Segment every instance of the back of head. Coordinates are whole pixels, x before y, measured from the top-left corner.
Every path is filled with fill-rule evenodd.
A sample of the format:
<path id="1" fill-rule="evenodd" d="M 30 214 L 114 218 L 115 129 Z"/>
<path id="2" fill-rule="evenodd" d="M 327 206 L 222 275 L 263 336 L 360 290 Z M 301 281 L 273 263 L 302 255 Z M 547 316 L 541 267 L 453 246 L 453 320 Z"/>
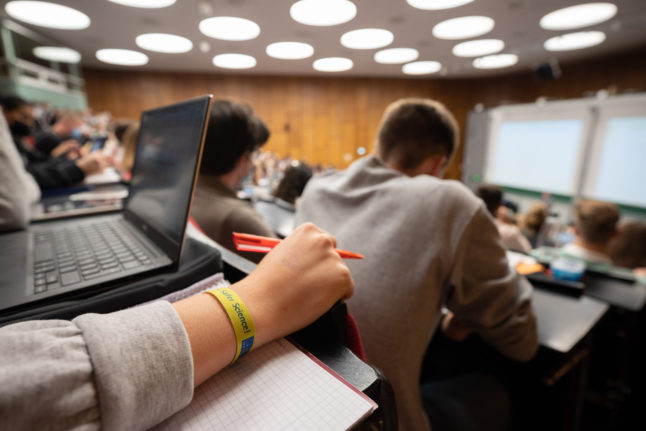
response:
<path id="1" fill-rule="evenodd" d="M 619 266 L 633 269 L 646 267 L 646 222 L 629 222 L 622 225 L 618 230 L 618 234 L 612 240 L 609 245 L 608 253 L 613 264 Z"/>
<path id="2" fill-rule="evenodd" d="M 269 139 L 269 131 L 264 122 L 254 114 L 249 105 L 225 100 L 215 100 L 212 105 L 200 169 L 200 173 L 212 175 L 221 175 L 229 173 L 233 170 L 238 159 L 245 153 L 251 153 L 261 147 Z"/>
<path id="3" fill-rule="evenodd" d="M 490 214 L 495 217 L 497 209 L 501 206 L 502 202 L 503 192 L 502 188 L 498 186 L 489 184 L 481 184 L 476 191 L 476 195 L 483 200 Z"/>
<path id="4" fill-rule="evenodd" d="M 538 231 L 545 222 L 547 218 L 548 213 L 547 206 L 544 202 L 535 202 L 531 207 L 529 211 L 522 216 L 521 219 L 522 227 L 534 233 L 538 232 Z"/>
<path id="5" fill-rule="evenodd" d="M 575 220 L 575 225 L 578 234 L 582 240 L 589 244 L 605 246 L 616 232 L 616 226 L 620 216 L 618 209 L 615 205 L 607 202 L 585 199 L 583 199 L 576 202 L 574 210 Z"/>
<path id="6" fill-rule="evenodd" d="M 5 111 L 9 112 L 17 110 L 24 106 L 28 106 L 30 104 L 20 97 L 16 95 L 10 94 L 0 96 L 0 105 Z"/>
<path id="7" fill-rule="evenodd" d="M 456 120 L 450 112 L 440 103 L 434 100 L 418 98 L 409 98 L 399 100 L 388 106 L 382 118 L 377 140 L 377 155 L 387 163 L 393 163 L 405 171 L 414 169 L 424 160 L 432 155 L 442 155 L 450 158 L 458 144 L 458 129 Z"/>
<path id="8" fill-rule="evenodd" d="M 283 177 L 274 193 L 274 196 L 287 202 L 294 204 L 297 198 L 300 197 L 305 187 L 313 174 L 312 170 L 306 163 L 299 163 L 295 165 L 291 165 L 286 169 Z"/>

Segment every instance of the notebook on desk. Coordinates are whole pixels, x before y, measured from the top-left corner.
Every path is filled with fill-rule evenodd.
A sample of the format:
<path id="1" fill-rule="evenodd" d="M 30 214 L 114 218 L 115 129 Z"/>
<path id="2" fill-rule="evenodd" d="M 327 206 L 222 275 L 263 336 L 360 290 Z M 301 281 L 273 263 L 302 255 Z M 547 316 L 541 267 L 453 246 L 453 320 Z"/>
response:
<path id="1" fill-rule="evenodd" d="M 192 401 L 187 407 L 156 427 L 156 431 L 184 430 L 191 431 L 210 429 L 238 431 L 243 430 L 349 430 L 378 408 L 375 402 L 352 386 L 312 356 L 302 351 L 285 339 L 280 339 L 261 347 L 247 355 L 237 363 L 222 371 L 197 388 Z"/>
<path id="2" fill-rule="evenodd" d="M 31 304 L 60 296 L 112 285 L 127 278 L 178 266 L 185 235 L 185 229 L 197 176 L 212 97 L 211 95 L 144 112 L 142 117 L 129 195 L 123 211 L 113 214 L 43 222 L 30 226 L 27 230 L 0 235 L 0 287 L 0 310 L 16 307 L 27 307 Z"/>

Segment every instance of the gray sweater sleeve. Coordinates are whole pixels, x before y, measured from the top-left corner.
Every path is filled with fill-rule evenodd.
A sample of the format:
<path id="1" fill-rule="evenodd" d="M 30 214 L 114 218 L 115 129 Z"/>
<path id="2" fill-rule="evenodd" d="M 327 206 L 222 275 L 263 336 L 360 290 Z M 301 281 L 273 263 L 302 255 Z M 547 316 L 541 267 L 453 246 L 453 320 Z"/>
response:
<path id="1" fill-rule="evenodd" d="M 193 367 L 189 341 L 180 319 L 170 304 L 165 301 L 104 315 L 92 314 L 82 315 L 70 322 L 58 320 L 23 322 L 0 328 L 0 415 L 2 426 L 12 430 L 33 429 L 75 429 L 136 430 L 149 428 L 188 405 L 193 395 Z"/>
<path id="2" fill-rule="evenodd" d="M 538 349 L 538 341 L 536 321 L 531 304 L 532 288 L 528 281 L 509 266 L 505 250 L 495 224 L 486 211 L 484 205 L 480 205 L 466 229 L 458 247 L 452 278 L 454 287 L 449 296 L 447 303 L 448 308 L 469 327 L 503 354 L 513 359 L 523 361 L 531 359 Z"/>

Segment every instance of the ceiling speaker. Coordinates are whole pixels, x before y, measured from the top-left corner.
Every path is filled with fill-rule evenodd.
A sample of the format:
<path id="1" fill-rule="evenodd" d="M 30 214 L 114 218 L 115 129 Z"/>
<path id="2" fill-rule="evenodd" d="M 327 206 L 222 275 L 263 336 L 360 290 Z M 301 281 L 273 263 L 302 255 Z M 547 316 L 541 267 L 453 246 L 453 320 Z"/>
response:
<path id="1" fill-rule="evenodd" d="M 549 81 L 557 79 L 561 76 L 561 71 L 559 66 L 556 60 L 551 60 L 551 61 L 543 63 L 539 65 L 534 68 L 534 75 L 538 81 Z"/>

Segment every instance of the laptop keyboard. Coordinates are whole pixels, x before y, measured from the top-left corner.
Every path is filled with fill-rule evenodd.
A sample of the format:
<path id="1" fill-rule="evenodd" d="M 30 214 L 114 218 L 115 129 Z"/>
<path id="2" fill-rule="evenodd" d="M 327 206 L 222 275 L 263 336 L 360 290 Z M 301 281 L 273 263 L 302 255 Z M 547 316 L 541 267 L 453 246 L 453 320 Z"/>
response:
<path id="1" fill-rule="evenodd" d="M 34 233 L 33 263 L 34 293 L 41 293 L 59 287 L 66 287 L 110 274 L 152 264 L 151 253 L 139 243 L 123 225 L 121 220 L 113 220 L 79 225 L 74 227 L 41 231 Z"/>

